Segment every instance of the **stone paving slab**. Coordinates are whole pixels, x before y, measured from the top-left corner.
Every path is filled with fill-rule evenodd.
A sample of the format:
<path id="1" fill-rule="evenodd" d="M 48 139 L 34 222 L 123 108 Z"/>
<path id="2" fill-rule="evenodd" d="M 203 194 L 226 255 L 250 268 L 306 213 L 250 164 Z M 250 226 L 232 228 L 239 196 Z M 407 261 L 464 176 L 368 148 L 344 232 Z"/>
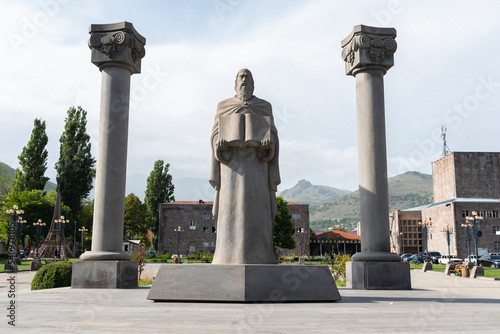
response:
<path id="1" fill-rule="evenodd" d="M 126 290 L 100 289 L 95 290 L 63 288 L 30 292 L 27 282 L 31 280 L 33 273 L 18 273 L 16 277 L 19 283 L 16 288 L 16 328 L 7 325 L 8 299 L 7 274 L 0 274 L 0 333 L 224 333 L 360 333 L 364 332 L 379 333 L 427 333 L 431 332 L 452 333 L 500 333 L 500 281 L 454 277 L 432 272 L 415 271 L 411 272 L 413 290 L 388 291 L 339 289 L 343 301 L 328 303 L 247 304 L 215 303 L 156 303 L 146 300 L 150 287 Z"/>

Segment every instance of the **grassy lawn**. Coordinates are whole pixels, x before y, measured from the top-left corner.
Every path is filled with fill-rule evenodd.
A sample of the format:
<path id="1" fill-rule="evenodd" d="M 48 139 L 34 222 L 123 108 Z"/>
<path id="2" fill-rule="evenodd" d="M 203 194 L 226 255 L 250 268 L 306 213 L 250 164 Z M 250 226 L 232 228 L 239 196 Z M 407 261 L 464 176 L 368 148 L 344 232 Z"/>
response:
<path id="1" fill-rule="evenodd" d="M 21 265 L 18 265 L 18 270 L 30 270 L 30 266 L 31 260 L 22 260 L 21 263 Z M 3 259 L 1 260 L 0 261 L 0 272 L 4 272 L 4 266 L 6 261 L 7 260 Z M 68 259 L 69 262 L 81 261 L 79 259 L 75 258 L 71 259 Z M 45 264 L 44 259 L 42 259 L 42 263 Z"/>
<path id="2" fill-rule="evenodd" d="M 499 278 L 500 278 L 500 269 L 497 269 L 488 267 L 484 267 L 484 277 Z M 446 265 L 440 264 L 433 264 L 433 268 L 432 271 L 440 272 L 444 273 Z M 416 264 L 410 263 L 410 268 L 413 269 L 422 269 L 423 265 L 424 264 Z"/>

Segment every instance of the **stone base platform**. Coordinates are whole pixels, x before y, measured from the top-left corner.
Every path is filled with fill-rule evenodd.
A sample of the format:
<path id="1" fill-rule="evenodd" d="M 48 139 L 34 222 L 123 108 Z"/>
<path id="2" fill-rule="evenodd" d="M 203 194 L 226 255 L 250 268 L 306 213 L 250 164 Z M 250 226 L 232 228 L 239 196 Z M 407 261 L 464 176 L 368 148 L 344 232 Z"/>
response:
<path id="1" fill-rule="evenodd" d="M 346 284 L 348 288 L 356 289 L 375 290 L 407 290 L 411 289 L 410 269 L 408 262 L 358 262 L 355 261 L 346 263 Z"/>
<path id="2" fill-rule="evenodd" d="M 138 261 L 79 261 L 72 264 L 72 277 L 71 288 L 101 288 L 105 289 L 124 288 L 133 288 L 138 287 Z"/>
<path id="3" fill-rule="evenodd" d="M 261 265 L 257 264 L 239 265 L 193 264 L 170 264 L 161 266 L 158 272 L 147 298 L 156 302 L 165 301 L 232 302 L 270 302 L 274 303 L 291 302 L 333 302 L 341 299 L 340 295 L 328 267 L 311 265 Z"/>

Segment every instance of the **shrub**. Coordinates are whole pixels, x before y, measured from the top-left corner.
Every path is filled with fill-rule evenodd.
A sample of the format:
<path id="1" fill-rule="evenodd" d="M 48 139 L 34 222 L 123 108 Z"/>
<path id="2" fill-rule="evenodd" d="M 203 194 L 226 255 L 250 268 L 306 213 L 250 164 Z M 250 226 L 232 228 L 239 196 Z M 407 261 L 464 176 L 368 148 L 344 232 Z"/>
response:
<path id="1" fill-rule="evenodd" d="M 131 253 L 132 259 L 133 260 L 138 262 L 138 278 L 140 281 L 142 273 L 144 270 L 146 253 L 144 250 L 140 249 L 139 251 L 133 252 Z"/>
<path id="2" fill-rule="evenodd" d="M 331 259 L 331 270 L 334 281 L 338 281 L 345 282 L 346 280 L 346 262 L 351 261 L 352 261 L 352 259 L 349 255 L 337 254 L 333 254 L 332 258 Z"/>
<path id="3" fill-rule="evenodd" d="M 161 263 L 165 263 L 169 260 L 171 259 L 171 254 L 167 252 L 167 253 L 158 255 L 154 258 L 150 259 L 148 259 L 148 262 Z"/>
<path id="4" fill-rule="evenodd" d="M 146 253 L 145 258 L 147 259 L 151 259 L 156 257 L 156 253 L 153 249 L 153 248 L 150 247 L 148 251 Z"/>
<path id="5" fill-rule="evenodd" d="M 203 261 L 207 263 L 211 263 L 213 259 L 214 255 L 212 254 L 208 254 L 208 253 L 203 255 L 202 260 Z"/>
<path id="6" fill-rule="evenodd" d="M 38 270 L 33 279 L 31 285 L 31 290 L 37 290 L 71 286 L 72 263 L 64 261 L 59 261 L 57 262 L 53 262 L 49 264 L 44 266 L 39 270 Z"/>
<path id="7" fill-rule="evenodd" d="M 418 258 L 416 255 L 410 262 L 410 263 L 415 264 L 420 264 L 422 263 Z"/>
<path id="8" fill-rule="evenodd" d="M 3 253 L 1 254 L 0 255 L 0 259 L 9 259 L 10 257 L 11 256 L 7 253 Z"/>

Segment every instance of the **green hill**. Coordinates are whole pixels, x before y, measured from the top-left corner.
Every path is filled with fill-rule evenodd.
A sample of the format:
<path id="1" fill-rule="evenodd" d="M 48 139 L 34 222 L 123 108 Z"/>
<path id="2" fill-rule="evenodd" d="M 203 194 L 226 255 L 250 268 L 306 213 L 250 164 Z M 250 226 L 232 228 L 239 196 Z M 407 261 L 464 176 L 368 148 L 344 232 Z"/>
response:
<path id="1" fill-rule="evenodd" d="M 308 181 L 304 180 L 300 180 L 293 188 L 284 190 L 280 194 L 286 201 L 291 202 L 295 202 L 304 203 L 312 205 L 318 205 L 322 203 L 327 202 L 347 194 L 352 192 L 351 191 L 334 188 L 326 186 L 317 185 L 313 185 Z"/>
<path id="2" fill-rule="evenodd" d="M 11 168 L 11 167 L 4 163 L 0 162 L 0 197 L 9 193 L 10 191 L 12 180 L 14 179 L 15 169 Z M 45 186 L 45 190 L 49 191 L 58 189 L 55 183 L 49 181 Z"/>
<path id="3" fill-rule="evenodd" d="M 433 184 L 431 175 L 414 172 L 407 172 L 388 179 L 389 191 L 389 211 L 400 210 L 432 203 Z M 352 230 L 359 219 L 359 190 L 356 191 L 323 204 L 311 206 L 310 211 L 310 216 L 311 228 L 316 231 L 320 230 L 343 223 L 346 230 Z"/>

